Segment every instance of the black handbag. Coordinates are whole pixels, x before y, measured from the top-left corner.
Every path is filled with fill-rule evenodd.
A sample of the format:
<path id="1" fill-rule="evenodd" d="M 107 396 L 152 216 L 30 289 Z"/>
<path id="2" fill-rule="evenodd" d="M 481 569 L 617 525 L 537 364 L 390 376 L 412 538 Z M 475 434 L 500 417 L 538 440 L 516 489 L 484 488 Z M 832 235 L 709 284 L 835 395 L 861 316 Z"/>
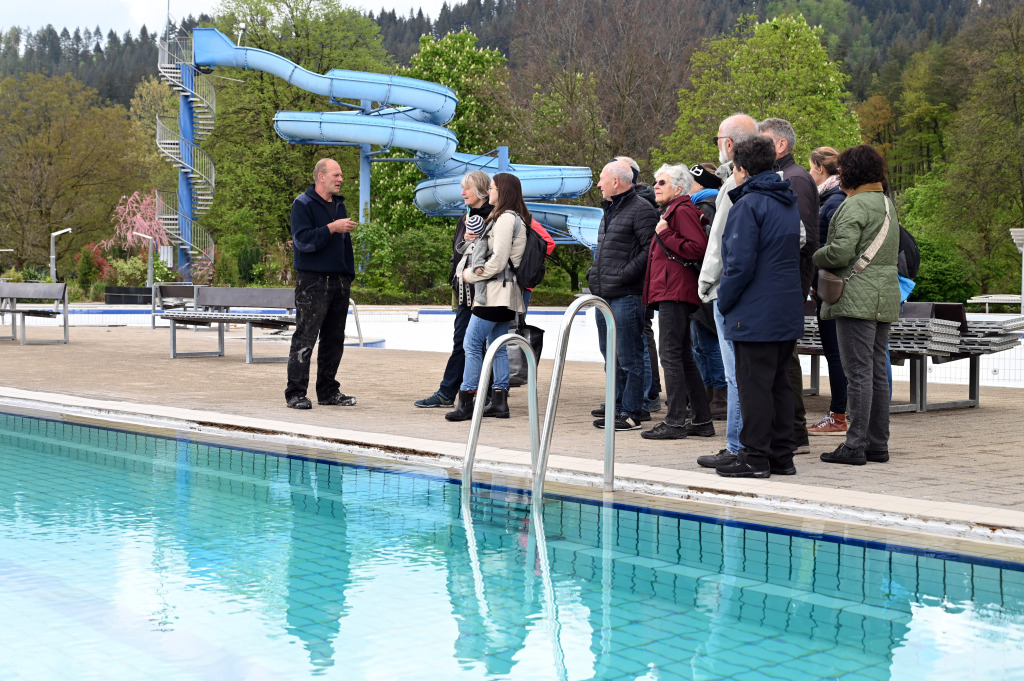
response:
<path id="1" fill-rule="evenodd" d="M 510 372 L 509 387 L 525 385 L 528 381 L 528 363 L 524 352 L 519 346 L 509 344 L 507 348 Z M 509 332 L 521 336 L 527 340 L 531 346 L 538 361 L 542 353 L 544 330 L 532 325 L 526 324 L 522 316 L 518 316 L 514 327 L 510 327 Z"/>

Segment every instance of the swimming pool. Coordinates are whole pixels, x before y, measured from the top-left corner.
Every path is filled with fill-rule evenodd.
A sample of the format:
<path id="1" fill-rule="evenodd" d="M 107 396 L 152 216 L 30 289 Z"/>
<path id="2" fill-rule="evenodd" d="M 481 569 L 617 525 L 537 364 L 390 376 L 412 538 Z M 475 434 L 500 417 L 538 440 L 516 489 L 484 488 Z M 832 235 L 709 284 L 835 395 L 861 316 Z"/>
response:
<path id="1" fill-rule="evenodd" d="M 496 489 L 475 498 L 468 516 L 460 505 L 460 486 L 439 475 L 347 465 L 178 438 L 0 413 L 0 679 L 716 679 L 809 681 L 819 679 L 1024 679 L 1024 572 L 1018 564 L 883 549 L 864 542 L 840 542 L 744 524 L 644 509 L 603 507 L 581 499 L 557 498 L 545 503 L 540 537 L 521 496 Z"/>

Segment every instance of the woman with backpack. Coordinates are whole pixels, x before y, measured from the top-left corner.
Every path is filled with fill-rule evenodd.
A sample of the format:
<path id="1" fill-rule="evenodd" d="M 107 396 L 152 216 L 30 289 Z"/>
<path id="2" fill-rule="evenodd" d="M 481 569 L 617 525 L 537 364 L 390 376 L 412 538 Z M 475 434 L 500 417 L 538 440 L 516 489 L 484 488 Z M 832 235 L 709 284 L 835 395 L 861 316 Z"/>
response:
<path id="1" fill-rule="evenodd" d="M 445 418 L 450 421 L 463 421 L 471 418 L 481 373 L 484 349 L 507 332 L 511 321 L 525 310 L 521 288 L 516 279 L 512 268 L 518 267 L 522 259 L 532 218 L 525 205 L 520 179 L 508 173 L 500 173 L 493 176 L 489 189 L 489 203 L 495 207 L 487 219 L 478 243 L 471 253 L 463 257 L 456 269 L 456 277 L 472 287 L 472 315 L 464 338 L 465 366 L 456 409 L 446 414 Z M 503 346 L 495 355 L 493 368 L 494 380 L 491 401 L 483 416 L 509 418 L 507 395 L 509 384 L 509 367 L 507 351 Z"/>

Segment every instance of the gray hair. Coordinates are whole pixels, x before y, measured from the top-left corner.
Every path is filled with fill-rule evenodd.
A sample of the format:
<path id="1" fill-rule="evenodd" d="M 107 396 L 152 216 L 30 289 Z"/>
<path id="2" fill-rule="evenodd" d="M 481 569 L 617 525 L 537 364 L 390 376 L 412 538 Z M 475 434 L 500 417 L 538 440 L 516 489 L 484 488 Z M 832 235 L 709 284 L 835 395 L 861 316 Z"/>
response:
<path id="1" fill-rule="evenodd" d="M 682 165 L 672 165 L 664 164 L 654 173 L 655 177 L 663 174 L 668 176 L 669 181 L 673 187 L 682 189 L 683 194 L 689 194 L 693 183 L 693 177 L 686 166 Z"/>
<path id="2" fill-rule="evenodd" d="M 460 183 L 462 188 L 472 188 L 475 194 L 478 199 L 487 199 L 491 178 L 485 171 L 475 170 L 464 175 Z"/>
<path id="3" fill-rule="evenodd" d="M 618 156 L 613 159 L 613 161 L 619 161 L 627 164 L 632 170 L 632 176 L 630 184 L 634 184 L 639 181 L 640 169 L 638 163 L 633 158 L 625 156 Z"/>
<path id="4" fill-rule="evenodd" d="M 769 118 L 758 123 L 757 129 L 759 134 L 766 134 L 775 139 L 784 139 L 787 143 L 787 152 L 792 153 L 796 143 L 796 139 L 795 132 L 791 124 L 787 120 L 778 118 Z"/>
<path id="5" fill-rule="evenodd" d="M 720 126 L 726 137 L 730 138 L 734 144 L 748 137 L 755 135 L 758 131 L 758 127 L 756 121 L 748 115 L 741 113 L 737 113 L 725 119 Z"/>
<path id="6" fill-rule="evenodd" d="M 617 179 L 626 185 L 633 185 L 633 172 L 631 167 L 621 159 L 609 163 L 603 168 L 608 171 L 609 177 Z"/>
<path id="7" fill-rule="evenodd" d="M 326 169 L 328 164 L 334 159 L 324 158 L 318 161 L 315 166 L 313 174 L 314 184 L 318 181 L 319 175 L 328 173 Z"/>

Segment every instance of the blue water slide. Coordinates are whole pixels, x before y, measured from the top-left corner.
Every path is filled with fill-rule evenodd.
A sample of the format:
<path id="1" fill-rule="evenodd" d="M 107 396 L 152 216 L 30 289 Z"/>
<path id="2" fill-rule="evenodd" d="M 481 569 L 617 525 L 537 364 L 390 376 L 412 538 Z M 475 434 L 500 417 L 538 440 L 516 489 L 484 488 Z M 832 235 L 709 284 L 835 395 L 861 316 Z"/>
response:
<path id="1" fill-rule="evenodd" d="M 457 216 L 465 211 L 460 185 L 462 176 L 471 170 L 499 173 L 498 158 L 457 153 L 458 140 L 453 132 L 442 127 L 452 119 L 458 99 L 454 91 L 438 83 L 391 75 L 335 70 L 323 75 L 315 74 L 278 55 L 263 50 L 238 46 L 216 28 L 197 28 L 193 30 L 194 62 L 197 67 L 232 67 L 262 71 L 275 75 L 304 90 L 326 96 L 336 103 L 342 99 L 369 100 L 377 107 L 371 111 L 296 112 L 278 111 L 273 124 L 278 135 L 292 144 L 366 144 L 388 149 L 396 147 L 412 151 L 416 155 L 412 160 L 428 178 L 417 185 L 413 202 L 423 213 L 436 216 Z M 591 168 L 584 167 L 510 164 L 506 170 L 520 178 L 526 198 L 544 200 L 577 198 L 588 191 L 592 184 Z M 530 204 L 531 212 L 560 241 L 574 240 L 594 248 L 601 213 L 600 209 L 556 204 Z"/>

